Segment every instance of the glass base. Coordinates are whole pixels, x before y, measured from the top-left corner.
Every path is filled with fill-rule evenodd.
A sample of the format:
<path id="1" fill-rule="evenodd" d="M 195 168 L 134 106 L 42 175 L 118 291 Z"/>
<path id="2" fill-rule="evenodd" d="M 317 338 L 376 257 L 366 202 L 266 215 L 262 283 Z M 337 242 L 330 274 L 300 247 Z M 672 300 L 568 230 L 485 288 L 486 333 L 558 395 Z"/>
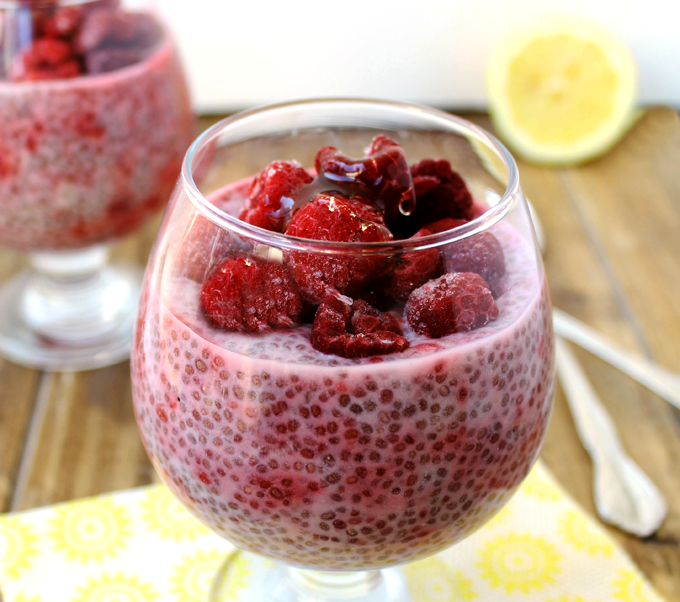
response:
<path id="1" fill-rule="evenodd" d="M 131 264 L 108 264 L 108 251 L 104 246 L 89 249 L 69 252 L 35 253 L 31 255 L 32 268 L 17 275 L 0 288 L 0 354 L 11 361 L 28 367 L 54 371 L 76 371 L 99 368 L 129 359 L 143 275 L 141 268 Z"/>
<path id="2" fill-rule="evenodd" d="M 212 585 L 209 602 L 415 602 L 409 594 L 404 578 L 398 569 L 387 569 L 379 571 L 339 572 L 331 572 L 304 570 L 281 565 L 240 551 L 234 551 L 223 563 Z"/>

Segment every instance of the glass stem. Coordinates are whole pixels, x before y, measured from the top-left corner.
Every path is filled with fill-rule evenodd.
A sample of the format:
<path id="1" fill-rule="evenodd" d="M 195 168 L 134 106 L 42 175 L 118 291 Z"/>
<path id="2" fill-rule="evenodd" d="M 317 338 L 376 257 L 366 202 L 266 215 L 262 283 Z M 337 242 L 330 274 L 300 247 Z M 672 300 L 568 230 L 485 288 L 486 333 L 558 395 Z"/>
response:
<path id="1" fill-rule="evenodd" d="M 374 599 L 373 595 L 379 588 L 383 580 L 381 571 L 339 572 L 331 572 L 296 569 L 291 567 L 287 571 L 287 577 L 293 588 L 299 595 L 300 602 L 304 602 L 316 600 L 332 601 L 339 600 L 370 600 Z"/>
<path id="2" fill-rule="evenodd" d="M 230 602 L 237 599 L 249 602 L 414 602 L 410 596 L 403 576 L 399 570 L 394 568 L 373 571 L 337 572 L 308 570 L 295 568 L 267 561 L 236 551 L 227 558 L 220 568 L 213 583 L 208 602 Z M 238 563 L 246 561 L 251 580 L 246 593 L 238 591 L 241 578 L 238 574 L 243 570 Z"/>
<path id="3" fill-rule="evenodd" d="M 78 345 L 107 338 L 120 326 L 120 316 L 127 315 L 137 302 L 138 291 L 121 285 L 108 264 L 108 247 L 101 245 L 81 250 L 54 252 L 36 252 L 29 255 L 33 271 L 23 293 L 19 311 L 22 320 L 34 332 L 46 339 L 67 345 Z"/>

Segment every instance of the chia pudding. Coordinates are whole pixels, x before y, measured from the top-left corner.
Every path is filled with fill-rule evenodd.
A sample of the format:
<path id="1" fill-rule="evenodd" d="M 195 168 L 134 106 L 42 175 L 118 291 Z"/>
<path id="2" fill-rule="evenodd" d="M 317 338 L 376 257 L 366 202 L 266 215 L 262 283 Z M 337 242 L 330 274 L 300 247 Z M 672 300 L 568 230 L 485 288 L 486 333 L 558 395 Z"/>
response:
<path id="1" fill-rule="evenodd" d="M 159 257 L 148 273 L 141 303 L 132 358 L 132 386 L 135 412 L 143 442 L 160 476 L 194 515 L 223 537 L 246 550 L 296 566 L 332 570 L 367 570 L 413 561 L 438 552 L 475 531 L 503 506 L 530 470 L 546 432 L 554 390 L 553 339 L 549 298 L 541 269 L 537 267 L 534 245 L 503 220 L 489 228 L 505 256 L 502 279 L 494 282 L 494 317 L 481 325 L 446 333 L 426 333 L 407 314 L 417 292 L 451 282 L 451 272 L 431 280 L 389 306 L 390 326 L 405 341 L 383 353 L 354 354 L 330 345 L 320 350 L 314 335 L 322 301 L 312 325 L 304 317 L 288 327 L 224 328 L 207 311 L 203 301 L 208 280 L 228 267 L 214 268 L 222 258 L 242 252 L 218 239 L 217 227 L 200 216 L 192 221 L 204 225 L 188 229 L 179 219 L 160 241 Z M 226 212 L 242 218 L 253 209 L 253 186 L 240 185 L 214 195 L 211 201 Z M 295 275 L 290 256 L 284 251 L 269 259 Z M 445 272 L 464 261 L 442 247 Z M 257 254 L 251 254 L 245 263 L 258 264 Z M 476 215 L 488 208 L 474 201 Z M 279 279 L 270 266 L 269 279 Z"/>
<path id="2" fill-rule="evenodd" d="M 123 12 L 115 3 L 98 1 L 88 22 L 88 12 L 74 20 L 74 13 L 58 11 L 87 11 L 89 5 L 62 8 L 53 3 L 42 8 L 55 23 L 50 30 L 42 15 L 40 34 L 27 49 L 22 49 L 0 84 L 0 243 L 22 250 L 66 250 L 86 247 L 118 238 L 135 230 L 145 218 L 166 204 L 180 169 L 181 159 L 193 136 L 193 118 L 185 79 L 169 33 L 148 14 Z M 36 35 L 37 8 L 31 8 Z M 96 25 L 99 29 L 96 35 L 90 30 Z"/>

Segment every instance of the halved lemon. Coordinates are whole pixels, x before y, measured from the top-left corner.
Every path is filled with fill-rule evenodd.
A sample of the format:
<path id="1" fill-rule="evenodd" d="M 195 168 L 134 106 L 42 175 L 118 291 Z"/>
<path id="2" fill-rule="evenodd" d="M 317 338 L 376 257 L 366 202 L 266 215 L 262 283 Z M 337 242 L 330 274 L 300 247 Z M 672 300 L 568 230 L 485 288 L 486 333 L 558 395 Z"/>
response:
<path id="1" fill-rule="evenodd" d="M 490 115 L 500 138 L 522 157 L 534 162 L 556 164 L 575 164 L 603 154 L 623 136 L 636 117 L 637 71 L 633 57 L 624 43 L 606 28 L 594 22 L 575 16 L 552 15 L 533 20 L 513 30 L 493 49 L 487 64 L 487 89 Z"/>

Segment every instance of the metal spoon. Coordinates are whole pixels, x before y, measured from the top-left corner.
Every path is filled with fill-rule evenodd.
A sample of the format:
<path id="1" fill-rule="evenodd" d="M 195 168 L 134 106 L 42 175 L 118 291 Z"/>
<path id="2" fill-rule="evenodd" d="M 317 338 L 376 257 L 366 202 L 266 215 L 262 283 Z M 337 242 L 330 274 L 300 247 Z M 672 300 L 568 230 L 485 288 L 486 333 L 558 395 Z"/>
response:
<path id="1" fill-rule="evenodd" d="M 680 376 L 643 357 L 630 352 L 620 347 L 600 333 L 573 317 L 553 307 L 553 319 L 555 332 L 559 335 L 583 348 L 619 369 L 628 376 L 636 380 L 667 401 L 671 404 L 680 409 Z"/>
<path id="2" fill-rule="evenodd" d="M 607 413 L 574 355 L 561 337 L 556 336 L 556 359 L 557 371 L 580 438 L 593 463 L 593 476 L 594 498 L 597 513 L 603 520 L 639 537 L 646 537 L 657 531 L 668 513 L 667 504 L 662 494 L 648 477 L 626 453 L 618 437 L 613 421 Z M 538 216 L 530 203 L 530 212 L 535 228 L 540 249 L 543 253 L 545 249 L 545 237 Z M 556 319 L 556 332 L 561 331 Z"/>
<path id="3" fill-rule="evenodd" d="M 639 537 L 647 537 L 659 528 L 668 513 L 666 501 L 654 484 L 626 453 L 621 444 L 614 425 L 566 342 L 560 337 L 556 337 L 556 361 L 558 374 L 575 422 L 575 426 L 583 444 L 592 459 L 594 474 L 594 498 L 597 512 L 603 520 Z"/>

